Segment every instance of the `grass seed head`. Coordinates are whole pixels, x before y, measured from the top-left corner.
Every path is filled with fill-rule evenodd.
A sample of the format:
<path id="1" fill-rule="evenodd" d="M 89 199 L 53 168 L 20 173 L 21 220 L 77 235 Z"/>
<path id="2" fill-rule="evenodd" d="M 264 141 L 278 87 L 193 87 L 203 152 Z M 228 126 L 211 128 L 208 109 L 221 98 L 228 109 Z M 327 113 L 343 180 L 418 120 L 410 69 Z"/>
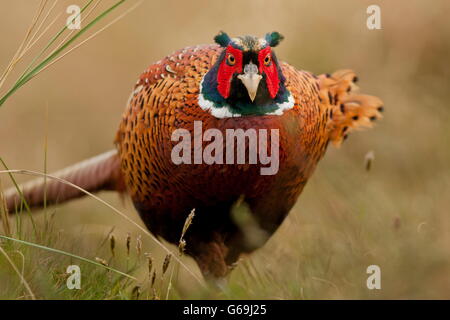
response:
<path id="1" fill-rule="evenodd" d="M 170 263 L 171 258 L 171 254 L 169 254 L 171 253 L 167 254 L 164 260 L 162 270 L 162 274 L 164 275 L 167 270 Z"/>
<path id="2" fill-rule="evenodd" d="M 132 289 L 132 297 L 137 300 L 138 298 L 139 300 L 140 292 L 140 287 L 141 286 L 137 285 Z"/>
<path id="3" fill-rule="evenodd" d="M 108 265 L 107 261 L 101 258 L 97 257 L 95 257 L 95 260 L 99 263 L 105 266 L 109 266 Z"/>
<path id="4" fill-rule="evenodd" d="M 112 256 L 115 256 L 115 238 L 113 234 L 111 234 L 110 239 L 110 248 Z"/>
<path id="5" fill-rule="evenodd" d="M 184 238 L 184 236 L 192 222 L 195 215 L 195 209 L 192 209 L 192 210 L 186 219 L 183 228 L 181 238 Z"/>
<path id="6" fill-rule="evenodd" d="M 180 257 L 184 253 L 186 245 L 186 241 L 185 241 L 184 237 L 189 227 L 192 223 L 193 219 L 195 215 L 195 209 L 192 209 L 192 210 L 186 219 L 184 224 L 179 242 L 178 249 L 179 249 L 179 253 Z"/>
<path id="7" fill-rule="evenodd" d="M 153 288 L 153 295 L 152 299 L 155 300 L 160 300 L 160 298 L 158 296 L 155 288 Z"/>
<path id="8" fill-rule="evenodd" d="M 149 254 L 151 253 L 146 253 L 144 254 L 147 259 L 148 265 L 148 270 L 149 278 L 151 278 L 151 273 L 153 266 L 153 259 L 151 255 Z"/>
<path id="9" fill-rule="evenodd" d="M 186 241 L 184 239 L 180 239 L 178 247 L 179 251 L 179 254 L 180 256 L 184 254 L 185 249 L 186 245 Z"/>
<path id="10" fill-rule="evenodd" d="M 373 162 L 375 158 L 374 153 L 374 151 L 369 151 L 365 156 L 365 167 L 366 171 L 370 171 L 370 170 L 372 166 L 372 162 Z"/>
<path id="11" fill-rule="evenodd" d="M 127 257 L 129 257 L 130 251 L 131 237 L 130 233 L 127 233 L 126 241 Z"/>
<path id="12" fill-rule="evenodd" d="M 137 255 L 140 256 L 142 251 L 142 242 L 141 235 L 138 235 L 136 243 L 136 247 Z"/>
<path id="13" fill-rule="evenodd" d="M 151 286 L 153 289 L 156 279 L 156 271 L 153 271 L 153 274 L 151 280 Z"/>

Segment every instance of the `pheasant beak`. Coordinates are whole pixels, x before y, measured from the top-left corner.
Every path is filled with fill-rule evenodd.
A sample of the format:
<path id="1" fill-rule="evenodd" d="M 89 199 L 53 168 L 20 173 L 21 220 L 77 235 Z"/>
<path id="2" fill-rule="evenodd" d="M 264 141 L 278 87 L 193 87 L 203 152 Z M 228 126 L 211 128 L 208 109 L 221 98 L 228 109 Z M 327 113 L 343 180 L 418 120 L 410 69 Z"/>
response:
<path id="1" fill-rule="evenodd" d="M 251 62 L 249 64 L 245 65 L 244 70 L 244 74 L 241 74 L 236 77 L 240 79 L 246 88 L 248 92 L 250 98 L 252 102 L 253 102 L 256 96 L 260 80 L 262 79 L 262 76 L 258 73 L 258 69 L 256 65 Z"/>

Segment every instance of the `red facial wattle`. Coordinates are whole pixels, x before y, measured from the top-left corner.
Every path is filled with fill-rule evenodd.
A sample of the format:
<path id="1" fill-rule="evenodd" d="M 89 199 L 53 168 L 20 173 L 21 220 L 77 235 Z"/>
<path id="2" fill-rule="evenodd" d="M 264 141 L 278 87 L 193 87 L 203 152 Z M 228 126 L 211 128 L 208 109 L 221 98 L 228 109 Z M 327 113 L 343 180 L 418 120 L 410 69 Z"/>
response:
<path id="1" fill-rule="evenodd" d="M 231 82 L 234 74 L 242 72 L 242 64 L 243 58 L 242 51 L 233 47 L 230 45 L 226 48 L 225 57 L 219 67 L 217 78 L 217 89 L 221 96 L 225 99 L 229 97 L 230 93 Z M 228 61 L 229 55 L 232 55 L 234 59 L 234 63 L 232 66 Z"/>
<path id="2" fill-rule="evenodd" d="M 266 82 L 268 91 L 271 98 L 274 99 L 278 92 L 279 88 L 279 77 L 277 67 L 272 58 L 271 47 L 266 47 L 260 51 L 258 55 L 259 69 L 260 74 L 266 74 Z M 270 63 L 266 65 L 264 61 L 269 54 L 270 59 Z"/>

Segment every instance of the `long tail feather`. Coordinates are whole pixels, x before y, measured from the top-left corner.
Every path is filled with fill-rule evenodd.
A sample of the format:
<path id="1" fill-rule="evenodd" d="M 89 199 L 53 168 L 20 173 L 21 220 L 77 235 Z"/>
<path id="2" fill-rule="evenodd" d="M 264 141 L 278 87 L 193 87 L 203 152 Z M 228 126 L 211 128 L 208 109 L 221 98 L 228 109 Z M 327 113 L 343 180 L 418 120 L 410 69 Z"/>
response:
<path id="1" fill-rule="evenodd" d="M 122 191 L 124 187 L 120 172 L 120 160 L 115 149 L 66 168 L 53 174 L 52 175 L 72 183 L 90 192 L 105 190 L 113 190 Z M 40 178 L 26 183 L 20 186 L 23 196 L 29 206 L 34 208 L 44 206 L 44 201 L 49 205 L 63 202 L 83 196 L 83 192 L 56 180 Z M 20 205 L 21 197 L 16 188 L 12 188 L 4 191 L 4 197 L 8 211 L 12 213 L 16 212 L 16 208 Z"/>

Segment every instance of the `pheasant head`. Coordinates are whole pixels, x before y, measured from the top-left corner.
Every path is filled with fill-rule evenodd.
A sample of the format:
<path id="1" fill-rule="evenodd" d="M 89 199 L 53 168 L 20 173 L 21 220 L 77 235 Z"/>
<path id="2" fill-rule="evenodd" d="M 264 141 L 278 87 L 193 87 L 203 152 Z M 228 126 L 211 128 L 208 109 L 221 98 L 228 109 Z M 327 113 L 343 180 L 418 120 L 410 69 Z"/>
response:
<path id="1" fill-rule="evenodd" d="M 285 86 L 285 79 L 273 49 L 284 37 L 277 32 L 268 33 L 263 39 L 252 36 L 246 36 L 231 38 L 225 33 L 221 32 L 214 39 L 223 49 L 215 64 L 203 77 L 200 90 L 199 105 L 217 118 L 235 117 L 253 115 L 282 114 L 284 110 L 292 108 L 294 104 L 294 100 L 291 94 Z"/>

